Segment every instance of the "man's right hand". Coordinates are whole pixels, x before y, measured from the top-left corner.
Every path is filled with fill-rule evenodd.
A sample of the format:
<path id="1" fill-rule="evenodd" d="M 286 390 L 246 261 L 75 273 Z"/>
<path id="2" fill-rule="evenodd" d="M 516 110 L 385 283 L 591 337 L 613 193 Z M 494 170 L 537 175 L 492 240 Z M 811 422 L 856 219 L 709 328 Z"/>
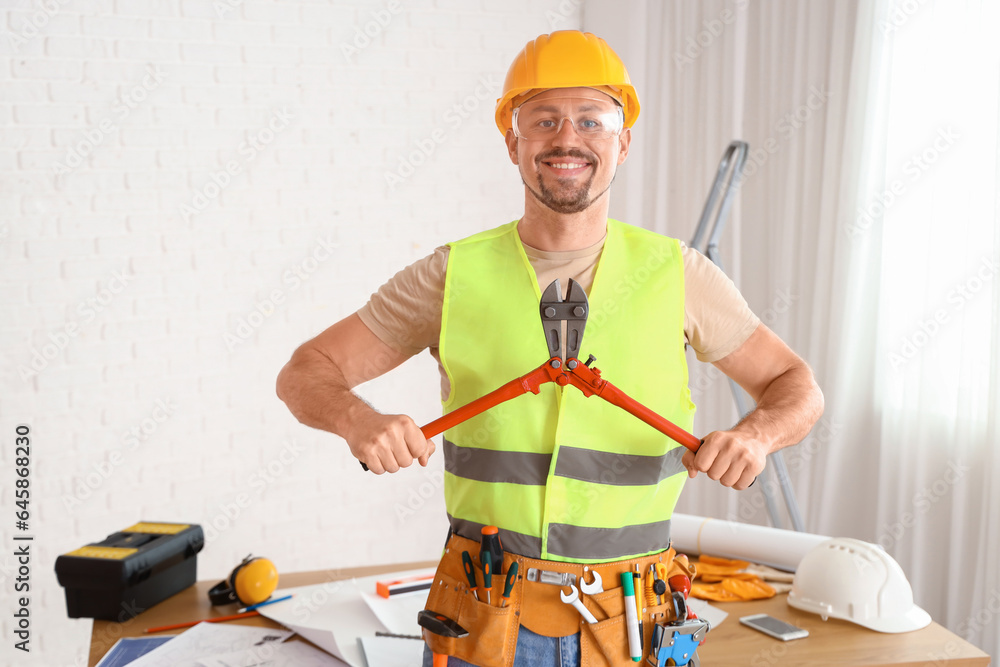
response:
<path id="1" fill-rule="evenodd" d="M 429 458 L 434 452 L 436 447 L 433 441 L 425 439 L 418 425 L 407 415 L 386 415 L 375 412 L 371 413 L 353 423 L 345 438 L 353 455 L 376 474 L 393 473 L 410 466 L 416 458 L 422 467 L 427 465 Z"/>
<path id="2" fill-rule="evenodd" d="M 411 465 L 416 458 L 424 467 L 435 450 L 434 443 L 424 438 L 418 426 L 406 415 L 381 415 L 351 391 L 355 386 L 379 376 L 398 366 L 411 356 L 396 350 L 380 340 L 361 320 L 357 313 L 345 318 L 298 348 L 277 378 L 277 393 L 300 423 L 342 436 L 347 442 L 353 455 L 374 473 L 394 472 Z"/>

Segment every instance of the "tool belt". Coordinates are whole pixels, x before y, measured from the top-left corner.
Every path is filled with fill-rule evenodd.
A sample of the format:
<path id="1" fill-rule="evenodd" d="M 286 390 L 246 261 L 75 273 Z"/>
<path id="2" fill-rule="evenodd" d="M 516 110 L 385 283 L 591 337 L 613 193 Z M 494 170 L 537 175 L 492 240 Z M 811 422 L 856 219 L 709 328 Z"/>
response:
<path id="1" fill-rule="evenodd" d="M 584 564 L 539 560 L 505 552 L 503 570 L 505 574 L 516 560 L 519 570 L 508 603 L 500 607 L 505 576 L 493 576 L 489 605 L 483 587 L 479 588 L 479 600 L 469 587 L 461 555 L 464 550 L 476 556 L 480 543 L 454 534 L 448 541 L 429 593 L 426 609 L 453 620 L 468 632 L 468 636 L 460 638 L 445 637 L 423 629 L 424 639 L 434 653 L 453 656 L 482 667 L 509 667 L 513 664 L 519 626 L 523 625 L 533 632 L 550 637 L 561 637 L 581 632 L 581 664 L 591 667 L 635 666 L 629 655 L 624 599 L 620 575 L 639 567 L 643 583 L 650 564 L 661 562 L 667 567 L 669 577 L 682 573 L 693 579 L 694 568 L 688 564 L 686 556 L 677 556 L 672 548 L 649 556 L 605 563 Z M 563 602 L 560 596 L 567 588 L 539 581 L 529 581 L 528 574 L 532 567 L 542 571 L 575 574 L 578 590 L 582 581 L 593 582 L 595 572 L 601 575 L 604 591 L 591 595 L 580 593 L 580 600 L 598 622 L 589 624 L 574 606 Z M 649 606 L 642 601 L 643 648 L 650 646 L 654 624 L 678 621 L 669 592 L 663 604 Z M 478 558 L 473 558 L 477 581 L 484 581 Z"/>

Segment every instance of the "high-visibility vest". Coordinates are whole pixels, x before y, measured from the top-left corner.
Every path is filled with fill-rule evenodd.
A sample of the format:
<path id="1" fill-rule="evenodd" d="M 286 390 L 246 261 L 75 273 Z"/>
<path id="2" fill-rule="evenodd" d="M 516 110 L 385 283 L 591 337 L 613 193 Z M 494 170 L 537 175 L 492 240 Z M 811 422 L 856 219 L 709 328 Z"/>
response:
<path id="1" fill-rule="evenodd" d="M 477 540 L 482 525 L 499 526 L 505 549 L 530 557 L 569 562 L 603 562 L 652 553 L 669 547 L 669 520 L 687 475 L 679 461 L 684 449 L 659 431 L 596 396 L 586 398 L 576 387 L 546 383 L 538 395 L 526 393 L 446 431 L 444 435 L 446 509 L 454 532 Z M 603 377 L 633 398 L 690 432 L 696 406 L 691 402 L 685 353 L 683 261 L 679 241 L 609 219 L 605 244 L 588 298 L 590 309 L 579 356 L 595 355 Z M 539 313 L 541 290 L 518 234 L 516 221 L 450 244 L 442 314 L 440 358 L 452 386 L 443 408 L 447 413 L 538 367 L 549 358 Z"/>

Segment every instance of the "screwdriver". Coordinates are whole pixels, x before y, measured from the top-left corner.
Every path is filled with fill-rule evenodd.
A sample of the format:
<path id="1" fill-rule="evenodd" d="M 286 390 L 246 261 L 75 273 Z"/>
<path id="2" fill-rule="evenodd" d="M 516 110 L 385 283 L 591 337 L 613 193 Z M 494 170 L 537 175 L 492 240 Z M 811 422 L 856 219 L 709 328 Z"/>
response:
<path id="1" fill-rule="evenodd" d="M 515 561 L 508 570 L 501 606 L 505 607 L 509 599 L 512 589 L 517 577 L 518 567 L 518 563 Z"/>
<path id="2" fill-rule="evenodd" d="M 484 588 L 486 592 L 486 603 L 490 605 L 490 594 L 492 583 L 492 578 L 493 566 L 491 552 L 484 550 L 480 552 L 480 556 L 483 572 Z"/>
<path id="3" fill-rule="evenodd" d="M 491 555 L 491 560 L 494 570 L 494 574 L 503 575 L 503 558 L 504 554 L 497 527 L 490 525 L 484 526 L 481 530 L 481 551 L 488 551 Z"/>
<path id="4" fill-rule="evenodd" d="M 463 564 L 470 588 L 473 592 L 477 600 L 479 600 L 477 589 L 477 584 L 473 562 L 471 556 L 468 551 L 463 551 L 462 556 Z"/>

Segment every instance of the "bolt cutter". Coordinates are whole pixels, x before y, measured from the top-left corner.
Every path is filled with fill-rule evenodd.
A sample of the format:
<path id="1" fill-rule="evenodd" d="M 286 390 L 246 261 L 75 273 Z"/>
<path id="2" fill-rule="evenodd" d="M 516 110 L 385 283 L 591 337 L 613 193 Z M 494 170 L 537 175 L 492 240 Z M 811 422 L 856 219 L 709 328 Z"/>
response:
<path id="1" fill-rule="evenodd" d="M 424 437 L 429 439 L 499 404 L 529 392 L 537 395 L 542 384 L 553 382 L 561 386 L 574 385 L 587 397 L 596 395 L 614 405 L 618 406 L 695 453 L 703 441 L 643 405 L 603 378 L 599 369 L 591 366 L 596 359 L 592 354 L 586 362 L 579 361 L 580 347 L 589 311 L 588 299 L 582 286 L 570 278 L 567 296 L 564 301 L 559 280 L 553 281 L 543 292 L 539 308 L 550 358 L 536 369 L 503 385 L 495 390 L 421 427 Z M 565 363 L 562 358 L 562 323 L 566 324 Z M 362 461 L 362 468 L 369 470 Z"/>

